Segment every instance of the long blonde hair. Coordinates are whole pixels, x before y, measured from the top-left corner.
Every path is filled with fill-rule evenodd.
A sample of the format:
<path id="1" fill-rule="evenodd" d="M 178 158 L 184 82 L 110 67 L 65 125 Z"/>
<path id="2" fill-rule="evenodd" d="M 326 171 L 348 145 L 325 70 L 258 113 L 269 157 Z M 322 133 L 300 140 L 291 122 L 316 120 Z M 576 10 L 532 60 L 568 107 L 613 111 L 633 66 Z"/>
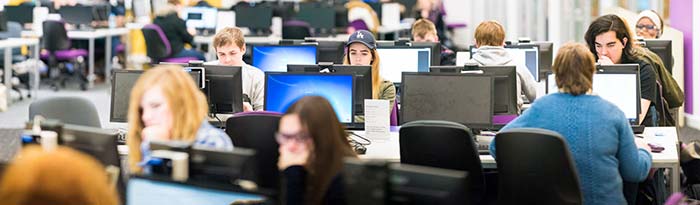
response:
<path id="1" fill-rule="evenodd" d="M 44 151 L 42 147 L 31 145 L 23 148 L 16 159 L 6 169 L 0 185 L 0 198 L 3 204 L 13 205 L 28 204 L 68 204 L 85 205 L 89 204 L 102 205 L 116 205 L 120 203 L 115 187 L 110 185 L 105 169 L 98 161 L 91 157 L 67 147 L 60 146 L 53 151 Z"/>
<path id="2" fill-rule="evenodd" d="M 129 132 L 127 138 L 127 144 L 129 148 L 129 164 L 132 172 L 140 172 L 141 168 L 138 165 L 142 158 L 140 146 L 142 141 L 141 132 L 144 127 L 143 121 L 141 120 L 142 112 L 140 105 L 142 98 L 145 92 L 152 88 L 160 88 L 167 99 L 168 105 L 172 113 L 173 121 L 170 139 L 182 141 L 193 141 L 197 132 L 208 112 L 208 106 L 206 98 L 202 92 L 197 87 L 191 77 L 178 66 L 166 66 L 160 65 L 144 73 L 137 81 L 131 91 L 128 113 Z"/>
<path id="3" fill-rule="evenodd" d="M 375 99 L 379 99 L 380 93 L 380 89 L 379 91 L 382 81 L 382 79 L 380 75 L 380 59 L 376 49 L 370 49 L 370 50 L 372 57 L 371 65 L 372 75 L 372 98 Z M 345 55 L 343 59 L 343 64 L 346 65 L 351 65 L 350 61 L 349 60 L 349 53 L 348 49 L 349 45 L 345 47 Z"/>

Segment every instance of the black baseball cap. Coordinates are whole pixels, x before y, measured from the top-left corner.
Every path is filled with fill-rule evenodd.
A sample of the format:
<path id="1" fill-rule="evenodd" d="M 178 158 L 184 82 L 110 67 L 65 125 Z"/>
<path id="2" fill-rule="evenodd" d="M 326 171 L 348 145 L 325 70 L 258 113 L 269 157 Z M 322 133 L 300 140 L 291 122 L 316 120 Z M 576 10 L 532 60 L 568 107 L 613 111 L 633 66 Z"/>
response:
<path id="1" fill-rule="evenodd" d="M 366 30 L 357 30 L 351 34 L 346 45 L 346 47 L 353 43 L 358 42 L 363 44 L 369 48 L 371 50 L 376 48 L 376 42 L 374 37 L 372 33 Z"/>

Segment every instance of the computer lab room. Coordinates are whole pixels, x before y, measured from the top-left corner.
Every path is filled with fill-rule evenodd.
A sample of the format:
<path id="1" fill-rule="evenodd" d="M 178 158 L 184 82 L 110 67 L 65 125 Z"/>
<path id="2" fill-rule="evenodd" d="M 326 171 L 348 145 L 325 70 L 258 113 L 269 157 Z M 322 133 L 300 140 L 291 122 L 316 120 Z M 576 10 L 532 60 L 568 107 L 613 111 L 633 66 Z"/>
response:
<path id="1" fill-rule="evenodd" d="M 513 205 L 700 205 L 700 70 L 700 0 L 179 0 L 0 0 L 0 185 L 0 204 L 14 205 L 45 204 L 96 205 L 307 205 Z"/>

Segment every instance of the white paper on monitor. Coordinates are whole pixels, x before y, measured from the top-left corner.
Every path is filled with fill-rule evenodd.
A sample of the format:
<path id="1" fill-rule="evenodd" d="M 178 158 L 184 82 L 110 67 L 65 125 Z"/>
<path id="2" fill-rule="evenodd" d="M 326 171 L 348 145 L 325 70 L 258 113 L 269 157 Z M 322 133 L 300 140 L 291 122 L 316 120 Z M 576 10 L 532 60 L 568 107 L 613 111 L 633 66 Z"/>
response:
<path id="1" fill-rule="evenodd" d="M 466 52 L 466 51 L 464 52 L 457 52 L 456 55 L 456 65 L 460 66 L 463 65 L 464 65 L 469 61 L 470 57 L 470 52 Z"/>
<path id="2" fill-rule="evenodd" d="M 366 136 L 371 139 L 378 140 L 388 140 L 390 135 L 390 108 L 388 100 L 381 100 L 365 99 L 364 104 L 365 124 L 365 128 Z"/>

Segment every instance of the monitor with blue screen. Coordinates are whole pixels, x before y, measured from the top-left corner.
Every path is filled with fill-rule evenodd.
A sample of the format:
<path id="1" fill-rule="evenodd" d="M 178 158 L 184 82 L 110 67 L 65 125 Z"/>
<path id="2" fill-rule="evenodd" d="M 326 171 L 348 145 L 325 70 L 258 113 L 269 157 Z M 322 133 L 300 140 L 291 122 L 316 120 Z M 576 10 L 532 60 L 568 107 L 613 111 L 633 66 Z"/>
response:
<path id="1" fill-rule="evenodd" d="M 128 180 L 127 191 L 127 197 L 126 204 L 130 205 L 163 204 L 181 205 L 190 204 L 231 204 L 235 201 L 250 200 L 261 200 L 265 197 L 253 194 L 236 192 L 231 190 L 219 189 L 197 186 L 189 184 L 162 180 L 151 179 L 142 177 L 132 177 Z"/>
<path id="2" fill-rule="evenodd" d="M 429 72 L 431 63 L 431 49 L 426 47 L 418 47 L 420 48 L 412 47 L 388 46 L 387 47 L 381 46 L 377 48 L 377 52 L 380 57 L 380 75 L 387 80 L 397 83 L 400 83 L 402 78 L 402 72 Z"/>
<path id="3" fill-rule="evenodd" d="M 265 72 L 286 72 L 288 64 L 317 64 L 317 45 L 254 45 L 252 48 L 252 66 L 256 67 Z"/>
<path id="4" fill-rule="evenodd" d="M 265 88 L 265 101 L 264 105 L 266 111 L 284 112 L 295 102 L 302 97 L 312 95 L 321 96 L 327 99 L 335 111 L 340 122 L 346 124 L 353 123 L 353 114 L 354 76 L 351 74 L 310 73 L 291 73 L 272 72 L 266 73 Z"/>

